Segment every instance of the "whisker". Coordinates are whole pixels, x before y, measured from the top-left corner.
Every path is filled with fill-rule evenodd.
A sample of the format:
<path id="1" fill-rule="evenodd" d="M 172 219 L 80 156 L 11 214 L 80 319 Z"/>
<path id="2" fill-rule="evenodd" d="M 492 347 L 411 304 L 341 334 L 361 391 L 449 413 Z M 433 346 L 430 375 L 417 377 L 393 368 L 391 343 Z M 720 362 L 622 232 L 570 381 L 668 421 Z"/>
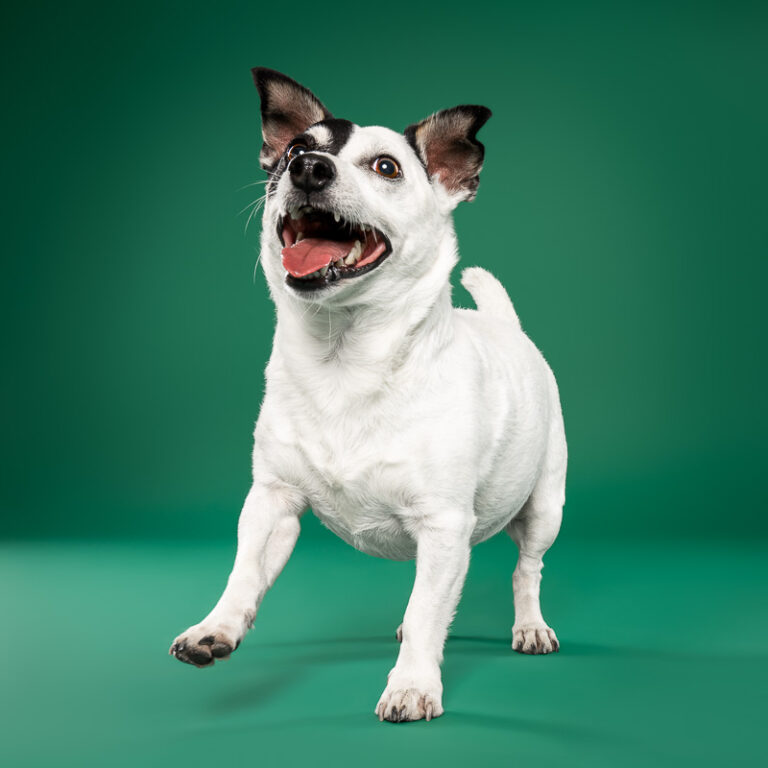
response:
<path id="1" fill-rule="evenodd" d="M 240 216 L 241 215 L 248 209 L 257 204 L 258 201 L 254 201 L 248 204 L 237 213 L 236 216 Z"/>
<path id="2" fill-rule="evenodd" d="M 300 319 L 303 320 L 309 311 L 312 307 L 312 305 L 311 304 L 307 304 L 307 305 L 303 311 Z M 315 312 L 312 316 L 314 317 Z"/>
<path id="3" fill-rule="evenodd" d="M 265 180 L 260 180 L 249 183 L 239 187 L 237 191 L 241 191 L 247 188 L 260 185 L 265 185 L 269 183 L 269 179 Z"/>
<path id="4" fill-rule="evenodd" d="M 265 185 L 269 183 L 270 179 L 258 179 L 248 183 L 238 189 L 243 189 L 252 186 L 261 185 Z"/>
<path id="5" fill-rule="evenodd" d="M 247 219 L 245 224 L 244 233 L 247 235 L 248 227 L 255 213 L 260 210 L 264 203 L 264 198 L 263 198 L 256 202 L 258 203 L 252 209 Z"/>
<path id="6" fill-rule="evenodd" d="M 261 259 L 262 255 L 262 251 L 260 251 L 255 264 L 253 272 L 253 281 L 255 285 L 256 280 L 256 276 Z"/>

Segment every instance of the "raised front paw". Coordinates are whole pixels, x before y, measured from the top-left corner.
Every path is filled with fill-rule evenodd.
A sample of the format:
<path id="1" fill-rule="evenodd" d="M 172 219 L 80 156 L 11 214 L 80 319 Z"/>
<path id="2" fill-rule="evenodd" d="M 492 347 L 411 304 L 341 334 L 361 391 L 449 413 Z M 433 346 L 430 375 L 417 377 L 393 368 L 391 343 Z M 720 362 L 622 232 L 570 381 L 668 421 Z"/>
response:
<path id="1" fill-rule="evenodd" d="M 513 627 L 512 649 L 521 653 L 538 655 L 558 652 L 560 648 L 559 642 L 553 630 L 545 624 Z"/>
<path id="2" fill-rule="evenodd" d="M 424 719 L 428 721 L 443 714 L 444 710 L 441 703 L 442 693 L 442 687 L 440 683 L 419 682 L 404 679 L 393 674 L 374 711 L 381 721 L 386 720 L 392 722 L 404 722 Z"/>
<path id="3" fill-rule="evenodd" d="M 226 659 L 239 646 L 241 638 L 231 629 L 220 626 L 209 625 L 204 622 L 190 628 L 176 638 L 170 648 L 169 653 L 181 661 L 200 668 L 212 665 L 216 659 Z"/>

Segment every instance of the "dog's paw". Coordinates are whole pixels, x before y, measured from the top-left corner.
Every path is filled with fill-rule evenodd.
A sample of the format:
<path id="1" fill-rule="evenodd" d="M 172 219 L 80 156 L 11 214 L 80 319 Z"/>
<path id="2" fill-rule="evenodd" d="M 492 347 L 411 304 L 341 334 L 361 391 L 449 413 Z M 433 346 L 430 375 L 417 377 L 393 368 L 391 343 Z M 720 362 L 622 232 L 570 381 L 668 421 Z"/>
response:
<path id="1" fill-rule="evenodd" d="M 169 654 L 184 662 L 195 666 L 199 668 L 212 666 L 216 659 L 225 660 L 239 647 L 241 638 L 231 629 L 220 626 L 211 626 L 203 623 L 191 627 L 175 639 L 169 650 Z"/>
<path id="2" fill-rule="evenodd" d="M 392 722 L 404 722 L 424 719 L 428 721 L 443 714 L 442 700 L 442 686 L 439 682 L 435 684 L 424 684 L 399 682 L 396 676 L 392 675 L 377 705 L 375 712 L 380 721 L 386 720 Z"/>
<path id="3" fill-rule="evenodd" d="M 559 651 L 560 646 L 554 631 L 545 624 L 520 627 L 513 627 L 513 632 L 512 649 L 518 652 L 529 654 L 547 654 Z"/>

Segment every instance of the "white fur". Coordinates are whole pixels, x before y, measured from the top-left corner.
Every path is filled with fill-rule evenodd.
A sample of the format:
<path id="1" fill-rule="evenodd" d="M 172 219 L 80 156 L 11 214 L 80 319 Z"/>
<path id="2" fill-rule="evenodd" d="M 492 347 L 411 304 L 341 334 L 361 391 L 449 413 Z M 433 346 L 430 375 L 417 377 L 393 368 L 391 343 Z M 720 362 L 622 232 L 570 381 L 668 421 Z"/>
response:
<path id="1" fill-rule="evenodd" d="M 379 717 L 395 720 L 437 716 L 443 712 L 440 666 L 445 638 L 459 599 L 472 546 L 505 529 L 519 545 L 520 556 L 513 580 L 516 616 L 512 647 L 527 652 L 548 652 L 558 647 L 554 633 L 545 623 L 538 604 L 542 557 L 558 533 L 564 496 L 566 445 L 556 382 L 545 360 L 523 331 L 505 290 L 493 276 L 478 267 L 465 270 L 461 279 L 477 303 L 478 311 L 452 308 L 449 276 L 458 259 L 451 212 L 457 201 L 435 179 L 430 182 L 404 138 L 386 128 L 357 128 L 334 162 L 338 170 L 329 203 L 347 219 L 372 225 L 390 236 L 393 254 L 373 271 L 307 295 L 287 287 L 275 225 L 294 193 L 285 173 L 265 206 L 261 259 L 278 316 L 273 349 L 266 373 L 266 393 L 255 431 L 252 487 L 241 515 L 237 558 L 225 592 L 209 617 L 176 639 L 175 648 L 209 634 L 234 649 L 251 624 L 261 599 L 286 562 L 298 535 L 300 516 L 309 506 L 325 525 L 360 551 L 397 560 L 416 557 L 416 580 L 403 620 L 401 650 L 376 710 Z M 404 178 L 394 182 L 374 175 L 369 161 L 382 153 L 398 159 Z"/>

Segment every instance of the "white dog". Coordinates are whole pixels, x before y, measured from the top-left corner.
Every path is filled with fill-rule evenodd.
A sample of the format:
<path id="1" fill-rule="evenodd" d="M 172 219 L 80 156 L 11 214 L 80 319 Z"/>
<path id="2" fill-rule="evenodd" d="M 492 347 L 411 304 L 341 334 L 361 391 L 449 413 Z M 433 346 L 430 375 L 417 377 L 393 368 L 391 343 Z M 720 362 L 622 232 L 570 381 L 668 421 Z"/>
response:
<path id="1" fill-rule="evenodd" d="M 269 175 L 261 241 L 261 261 L 278 314 L 273 349 L 266 373 L 266 393 L 254 432 L 253 483 L 240 516 L 237 555 L 225 592 L 207 617 L 175 639 L 170 652 L 183 661 L 202 668 L 233 653 L 252 624 L 261 601 L 289 558 L 298 536 L 301 516 L 309 506 L 325 525 L 357 549 L 383 558 L 416 559 L 416 581 L 398 634 L 400 653 L 376 708 L 378 718 L 393 721 L 428 720 L 443 713 L 440 667 L 445 639 L 459 599 L 473 545 L 505 529 L 520 548 L 513 580 L 515 612 L 512 647 L 524 653 L 549 653 L 560 648 L 554 632 L 542 619 L 539 598 L 542 558 L 557 536 L 561 522 L 566 468 L 566 443 L 556 381 L 545 360 L 523 331 L 503 286 L 489 273 L 477 267 L 464 270 L 461 281 L 477 303 L 477 311 L 452 308 L 449 276 L 459 257 L 451 212 L 460 201 L 474 198 L 485 149 L 474 137 L 491 112 L 480 106 L 461 106 L 437 113 L 399 134 L 383 127 L 363 127 L 333 117 L 311 92 L 280 73 L 259 67 L 252 72 L 260 95 L 264 143 L 259 160 Z"/>

